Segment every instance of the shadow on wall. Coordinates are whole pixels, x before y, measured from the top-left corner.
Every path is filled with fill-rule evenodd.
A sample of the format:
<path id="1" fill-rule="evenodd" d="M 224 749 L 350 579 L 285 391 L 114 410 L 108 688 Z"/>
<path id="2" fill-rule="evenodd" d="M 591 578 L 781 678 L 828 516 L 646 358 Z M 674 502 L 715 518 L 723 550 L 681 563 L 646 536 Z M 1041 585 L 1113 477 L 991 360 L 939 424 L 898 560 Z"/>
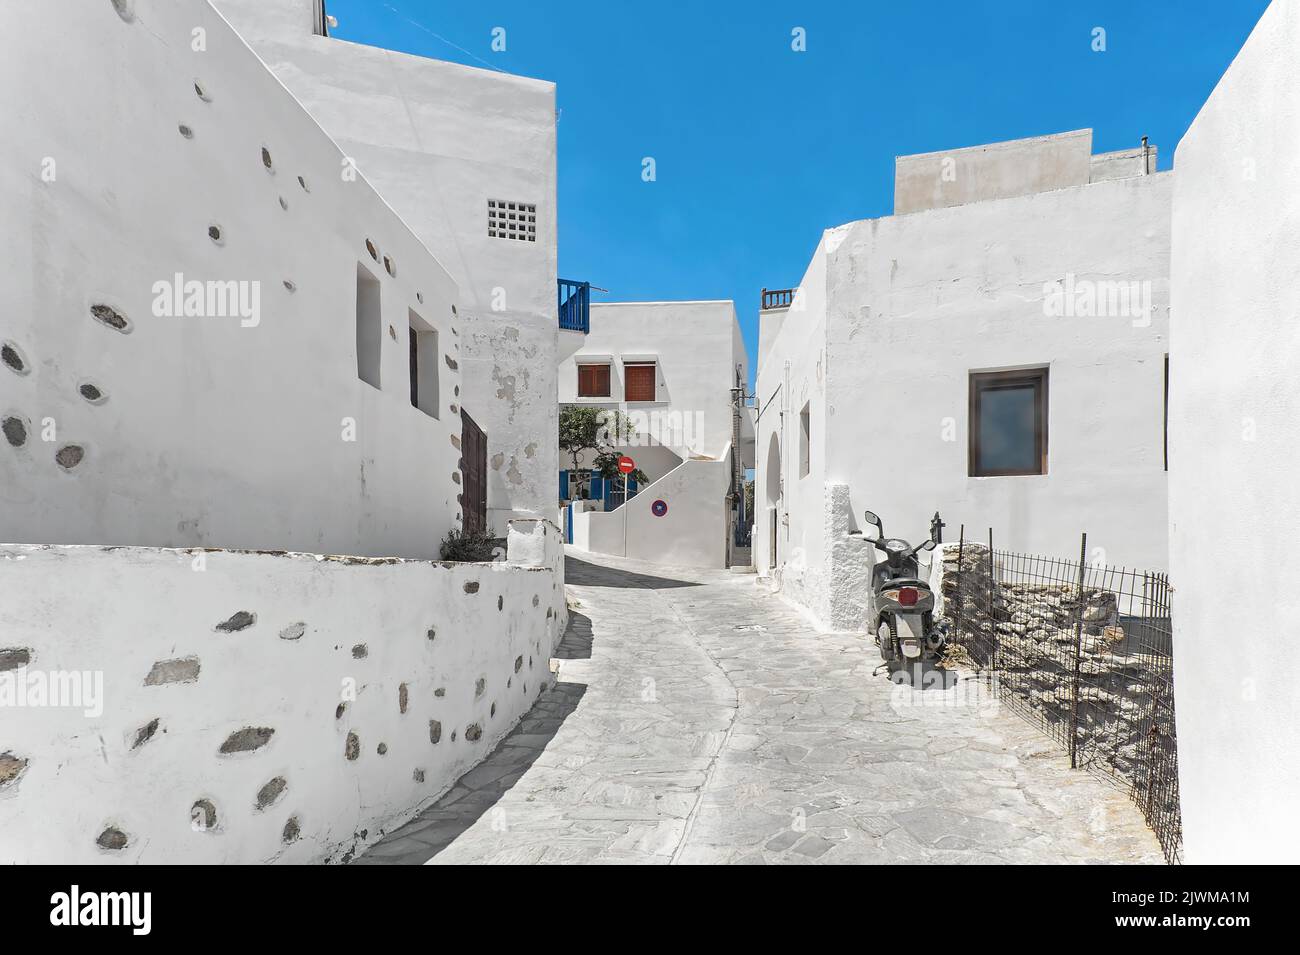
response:
<path id="1" fill-rule="evenodd" d="M 590 563 L 576 558 L 570 554 L 565 555 L 565 579 L 567 583 L 581 586 L 613 588 L 624 588 L 669 589 L 699 586 L 698 582 L 686 581 L 621 570 Z"/>
<path id="2" fill-rule="evenodd" d="M 565 720 L 576 709 L 586 690 L 586 686 L 574 683 L 558 683 L 541 697 L 519 724 L 484 761 L 460 779 L 448 793 L 401 828 L 392 832 L 352 863 L 362 865 L 419 865 L 433 859 L 476 823 L 518 782 L 550 743 Z"/>

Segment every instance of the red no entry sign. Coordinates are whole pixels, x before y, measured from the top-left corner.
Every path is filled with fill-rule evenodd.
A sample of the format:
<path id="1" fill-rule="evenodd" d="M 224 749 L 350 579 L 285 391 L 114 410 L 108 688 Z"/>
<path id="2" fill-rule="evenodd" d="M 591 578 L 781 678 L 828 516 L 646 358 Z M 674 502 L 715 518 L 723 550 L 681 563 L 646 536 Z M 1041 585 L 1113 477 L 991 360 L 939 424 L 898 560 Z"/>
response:
<path id="1" fill-rule="evenodd" d="M 621 456 L 618 461 L 618 468 L 619 472 L 626 475 L 631 473 L 635 468 L 635 464 L 633 459 L 627 456 Z"/>

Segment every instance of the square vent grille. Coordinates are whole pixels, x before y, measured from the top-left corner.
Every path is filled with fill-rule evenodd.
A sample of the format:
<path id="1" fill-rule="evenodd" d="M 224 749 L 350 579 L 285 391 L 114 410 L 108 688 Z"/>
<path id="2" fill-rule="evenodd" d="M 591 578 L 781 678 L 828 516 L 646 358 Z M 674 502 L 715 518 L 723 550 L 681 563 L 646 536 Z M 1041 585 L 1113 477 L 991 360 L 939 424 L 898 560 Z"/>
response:
<path id="1" fill-rule="evenodd" d="M 488 199 L 488 236 L 506 239 L 536 242 L 536 204 Z"/>

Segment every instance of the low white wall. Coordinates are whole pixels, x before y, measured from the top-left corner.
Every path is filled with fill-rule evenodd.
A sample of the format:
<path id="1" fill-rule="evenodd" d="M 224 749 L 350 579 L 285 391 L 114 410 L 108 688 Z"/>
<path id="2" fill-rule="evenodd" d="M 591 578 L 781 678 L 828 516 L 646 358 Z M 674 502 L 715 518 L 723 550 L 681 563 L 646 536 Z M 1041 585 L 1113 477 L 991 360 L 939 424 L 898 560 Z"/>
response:
<path id="1" fill-rule="evenodd" d="M 0 545 L 0 568 L 9 598 L 0 607 L 0 690 L 11 679 L 23 686 L 52 672 L 85 671 L 102 679 L 102 714 L 87 716 L 83 707 L 35 707 L 5 714 L 0 748 L 0 863 L 168 863 L 343 862 L 435 798 L 490 752 L 549 684 L 549 653 L 563 630 L 563 589 L 558 577 L 559 541 L 553 525 L 511 527 L 511 563 L 463 564 L 251 552 L 24 545 Z"/>
<path id="2" fill-rule="evenodd" d="M 1172 285 L 1175 308 L 1171 357 L 1170 464 L 1171 559 L 1178 745 L 1185 857 L 1189 863 L 1294 863 L 1300 855 L 1300 817 L 1294 812 L 1300 789 L 1300 661 L 1292 650 L 1300 609 L 1296 586 L 1300 562 L 1289 542 L 1300 522 L 1296 477 L 1300 436 L 1300 337 L 1295 333 L 1300 297 L 1295 263 L 1300 259 L 1300 64 L 1300 4 L 1276 2 L 1270 6 L 1177 150 Z"/>
<path id="3" fill-rule="evenodd" d="M 656 563 L 689 567 L 724 568 L 727 560 L 726 536 L 727 528 L 725 497 L 730 479 L 729 448 L 722 461 L 690 460 L 644 488 L 626 504 L 611 512 L 593 511 L 574 514 L 574 548 Z M 665 501 L 668 509 L 663 516 L 656 516 L 652 509 L 654 501 Z"/>

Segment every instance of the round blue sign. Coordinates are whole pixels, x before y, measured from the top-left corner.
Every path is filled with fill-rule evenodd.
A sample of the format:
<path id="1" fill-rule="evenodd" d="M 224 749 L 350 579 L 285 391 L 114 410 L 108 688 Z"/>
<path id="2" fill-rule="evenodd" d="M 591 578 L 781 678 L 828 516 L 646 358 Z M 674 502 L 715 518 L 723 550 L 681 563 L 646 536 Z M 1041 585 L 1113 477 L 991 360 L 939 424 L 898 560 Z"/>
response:
<path id="1" fill-rule="evenodd" d="M 653 515 L 657 517 L 661 517 L 665 516 L 668 510 L 668 505 L 664 500 L 658 499 L 652 503 L 651 508 Z"/>

